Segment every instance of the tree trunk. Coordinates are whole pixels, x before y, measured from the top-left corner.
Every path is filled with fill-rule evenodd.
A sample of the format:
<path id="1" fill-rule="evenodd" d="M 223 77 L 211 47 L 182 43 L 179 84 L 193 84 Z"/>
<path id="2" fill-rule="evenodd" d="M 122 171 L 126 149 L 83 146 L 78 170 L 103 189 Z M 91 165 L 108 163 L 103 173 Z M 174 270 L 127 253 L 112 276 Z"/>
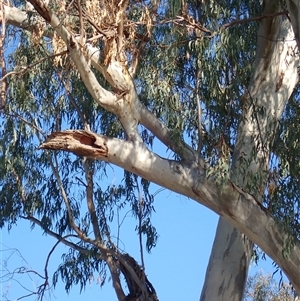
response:
<path id="1" fill-rule="evenodd" d="M 285 105 L 293 91 L 298 80 L 297 71 L 297 65 L 299 61 L 296 43 L 291 25 L 285 15 L 274 18 L 267 18 L 261 22 L 258 34 L 258 45 L 252 78 L 249 87 L 244 96 L 245 105 L 242 120 L 239 127 L 236 146 L 234 151 L 232 167 L 232 181 L 236 183 L 261 201 L 266 181 L 271 146 L 277 126 Z M 244 292 L 248 269 L 252 253 L 253 245 L 249 239 L 220 217 L 217 228 L 216 235 L 206 273 L 205 281 L 200 299 L 201 301 L 216 300 L 224 300 L 237 301 L 242 300 Z M 280 9 L 274 0 L 266 1 L 264 15 L 275 13 Z"/>
<path id="2" fill-rule="evenodd" d="M 215 296 L 213 300 L 239 300 L 239 299 L 243 293 L 244 287 L 244 282 L 247 276 L 248 264 L 251 257 L 252 245 L 251 241 L 249 240 L 242 234 L 223 219 L 220 217 L 216 232 L 216 235 L 206 274 L 205 284 L 204 284 L 200 300 L 209 300 L 210 296 Z M 230 293 L 231 297 L 227 298 Z M 231 252 L 232 249 L 235 253 Z M 237 274 L 237 268 L 239 269 Z"/>
<path id="3" fill-rule="evenodd" d="M 291 251 L 288 259 L 283 256 L 284 244 L 288 234 L 283 233 L 271 215 L 262 207 L 257 199 L 263 185 L 264 169 L 268 166 L 269 146 L 286 101 L 290 96 L 298 80 L 297 69 L 299 62 L 294 36 L 289 23 L 283 15 L 279 17 L 265 19 L 260 28 L 255 69 L 249 91 L 245 91 L 244 104 L 244 118 L 240 125 L 233 161 L 233 172 L 232 179 L 247 188 L 248 194 L 230 181 L 226 182 L 221 192 L 212 179 L 207 179 L 207 169 L 190 161 L 174 161 L 162 158 L 152 152 L 139 140 L 131 139 L 126 140 L 111 138 L 85 131 L 69 131 L 52 133 L 39 148 L 48 149 L 70 151 L 78 155 L 85 156 L 115 164 L 144 178 L 195 200 L 216 212 L 260 246 L 288 275 L 296 290 L 300 292 L 299 278 L 300 254 L 300 245 L 298 241 Z M 127 134 L 131 134 L 137 127 L 132 125 L 139 116 L 142 124 L 153 125 L 150 121 L 153 115 L 142 114 L 144 107 L 134 105 L 137 101 L 134 89 L 130 89 L 130 84 L 119 100 L 115 95 L 94 84 L 94 76 L 75 41 L 69 38 L 65 28 L 58 21 L 54 15 L 51 19 L 51 24 L 69 47 L 70 54 L 89 91 L 98 103 L 106 109 L 119 115 Z M 219 295 L 214 276 L 207 280 L 203 296 L 208 300 L 238 300 L 242 298 L 243 290 L 234 282 L 239 276 L 240 271 L 245 271 L 240 283 L 244 284 L 248 265 L 243 248 L 243 244 L 233 243 L 237 236 L 228 231 L 230 246 L 236 246 L 225 251 L 236 255 L 235 267 L 231 261 L 229 266 L 224 266 L 231 271 L 233 276 L 228 279 L 222 278 L 224 290 Z M 111 71 L 117 73 L 119 69 L 121 73 L 115 85 L 126 84 L 128 78 L 116 64 L 111 61 Z M 271 1 L 267 4 L 266 15 L 277 11 Z M 254 183 L 253 178 L 254 174 L 260 181 L 260 187 L 248 186 Z M 218 259 L 217 264 L 218 268 L 222 259 L 219 255 L 211 257 Z M 130 112 L 136 110 L 133 114 L 127 113 L 127 118 L 123 118 L 123 112 Z M 242 174 L 238 171 L 243 167 L 248 174 Z M 150 122 L 141 121 L 144 117 Z M 239 162 L 243 155 L 244 162 Z M 215 296 L 208 295 L 213 291 Z M 119 111 L 123 106 L 126 110 Z M 117 77 L 107 77 L 112 80 Z M 211 286 L 215 290 L 208 290 Z"/>

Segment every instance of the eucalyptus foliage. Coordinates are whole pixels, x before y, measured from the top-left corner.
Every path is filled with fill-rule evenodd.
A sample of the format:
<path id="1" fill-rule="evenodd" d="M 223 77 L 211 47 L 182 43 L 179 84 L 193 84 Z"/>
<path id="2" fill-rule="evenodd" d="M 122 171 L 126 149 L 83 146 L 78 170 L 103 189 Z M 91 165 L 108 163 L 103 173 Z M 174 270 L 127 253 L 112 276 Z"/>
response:
<path id="1" fill-rule="evenodd" d="M 158 234 L 150 218 L 155 211 L 154 198 L 151 194 L 149 182 L 125 170 L 123 181 L 104 187 L 101 181 L 109 175 L 109 165 L 105 162 L 88 159 L 64 152 L 40 151 L 38 147 L 49 133 L 69 129 L 84 129 L 88 126 L 93 131 L 110 137 L 127 138 L 118 117 L 99 106 L 91 96 L 64 48 L 53 42 L 53 31 L 25 31 L 8 24 L 4 41 L 7 73 L 12 72 L 6 79 L 8 83 L 5 107 L 1 111 L 0 146 L 0 226 L 10 229 L 21 219 L 28 219 L 32 226 L 39 225 L 45 232 L 64 237 L 74 234 L 69 214 L 87 237 L 92 233 L 92 217 L 87 207 L 87 187 L 91 182 L 96 215 L 100 228 L 101 236 L 107 247 L 121 251 L 119 244 L 120 237 L 110 229 L 117 221 L 119 212 L 131 211 L 136 220 L 137 234 L 145 237 L 145 246 L 148 253 L 157 244 Z M 207 176 L 217 178 L 221 184 L 230 177 L 230 167 L 238 126 L 241 119 L 256 51 L 258 21 L 250 19 L 262 15 L 262 4 L 255 0 L 195 1 L 164 0 L 158 3 L 147 1 L 129 1 L 126 24 L 124 31 L 128 38 L 126 53 L 129 66 L 135 51 L 141 51 L 134 81 L 141 102 L 171 131 L 173 140 L 178 143 L 184 140 L 201 154 L 210 165 Z M 267 184 L 263 191 L 263 204 L 290 231 L 291 237 L 300 239 L 299 163 L 299 94 L 296 90 L 284 111 L 272 148 L 271 163 L 267 172 Z M 105 261 L 97 248 L 79 239 L 62 258 L 62 262 L 53 278 L 55 284 L 60 278 L 64 281 L 66 290 L 78 283 L 83 289 L 94 272 L 100 273 L 104 283 L 108 272 Z M 74 16 L 73 31 L 79 31 L 78 12 L 70 1 L 54 1 L 49 4 L 53 11 L 69 20 Z M 85 21 L 85 36 L 101 49 L 106 48 L 102 38 L 91 40 L 96 36 L 95 28 Z M 154 148 L 155 135 L 141 125 L 139 129 L 144 142 L 150 149 Z M 111 89 L 100 73 L 95 71 L 102 86 Z M 35 24 L 36 11 L 28 15 L 28 24 Z M 24 1 L 12 1 L 17 8 L 24 9 Z M 71 205 L 68 213 L 64 204 L 64 193 Z M 253 177 L 249 191 L 254 192 L 257 186 Z M 88 11 L 87 4 L 95 1 L 80 1 L 82 7 Z M 180 154 L 173 152 L 174 160 L 181 160 Z M 89 16 L 96 23 L 97 16 Z M 90 183 L 87 179 L 88 175 L 93 179 Z M 151 23 L 149 14 L 153 14 Z"/>

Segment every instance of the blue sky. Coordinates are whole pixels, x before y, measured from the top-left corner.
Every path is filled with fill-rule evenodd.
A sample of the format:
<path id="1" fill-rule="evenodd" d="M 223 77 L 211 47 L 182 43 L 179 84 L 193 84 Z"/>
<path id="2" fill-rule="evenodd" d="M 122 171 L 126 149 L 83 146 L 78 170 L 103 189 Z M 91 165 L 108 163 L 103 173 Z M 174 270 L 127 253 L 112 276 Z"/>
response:
<path id="1" fill-rule="evenodd" d="M 153 223 L 157 229 L 159 236 L 157 247 L 152 250 L 151 254 L 145 254 L 146 274 L 156 289 L 160 300 L 198 300 L 202 283 L 217 221 L 217 215 L 193 201 L 166 190 L 157 195 L 155 203 L 156 212 L 153 216 Z M 55 242 L 54 238 L 44 235 L 36 226 L 32 231 L 28 223 L 21 221 L 9 233 L 5 230 L 2 231 L 2 241 L 7 247 L 18 248 L 22 255 L 27 261 L 29 266 L 33 269 L 42 273 L 46 257 Z M 69 296 L 73 300 L 83 300 L 91 295 L 95 297 L 96 293 L 102 300 L 117 300 L 115 296 L 110 282 L 106 283 L 105 288 L 100 288 L 96 281 L 86 287 L 85 292 L 79 295 L 79 287 L 74 287 Z M 121 236 L 125 250 L 139 259 L 139 251 L 138 238 L 134 230 L 135 224 L 133 218 L 129 216 L 126 220 L 124 226 L 121 230 Z M 66 248 L 62 246 L 55 250 L 54 255 L 50 260 L 50 266 L 52 273 L 60 262 L 60 257 Z M 9 290 L 10 298 L 15 299 L 21 291 L 18 283 L 11 280 Z M 53 294 L 60 300 L 67 298 L 63 286 L 59 285 Z M 16 254 L 7 262 L 11 268 L 22 265 L 22 261 Z M 10 251 L 2 252 L 2 261 L 10 255 Z M 33 288 L 33 284 L 27 278 L 26 282 Z M 22 275 L 21 280 L 29 277 Z M 3 291 L 7 290 L 4 283 Z"/>
<path id="2" fill-rule="evenodd" d="M 152 216 L 152 223 L 156 227 L 159 237 L 157 244 L 150 254 L 144 253 L 145 257 L 146 274 L 156 290 L 159 300 L 170 300 L 174 301 L 191 300 L 199 300 L 218 220 L 218 215 L 196 202 L 185 197 L 164 189 L 155 196 L 154 206 L 156 211 Z M 43 275 L 46 258 L 56 242 L 55 238 L 45 235 L 37 226 L 32 230 L 29 223 L 23 220 L 19 220 L 9 233 L 6 228 L 2 229 L 0 240 L 0 259 L 1 267 L 0 272 L 1 280 L 0 295 L 4 301 L 3 295 L 9 300 L 15 300 L 29 293 L 26 289 L 36 291 L 36 288 L 44 282 L 33 274 L 14 275 L 10 280 L 6 275 L 18 268 L 25 267 Z M 64 288 L 64 284 L 60 281 L 55 289 L 46 294 L 44 300 L 68 300 L 77 301 L 93 299 L 117 301 L 111 282 L 109 280 L 102 288 L 97 281 L 98 275 L 94 275 L 94 281 L 87 285 L 84 291 L 80 295 L 80 286 L 74 286 L 68 295 Z M 139 243 L 135 229 L 137 222 L 129 213 L 121 229 L 121 240 L 120 247 L 140 262 Z M 123 179 L 123 170 L 111 165 L 107 170 L 107 178 L 100 179 L 104 188 L 113 183 L 117 185 Z M 51 256 L 48 271 L 51 280 L 54 272 L 62 261 L 61 257 L 63 253 L 67 253 L 68 248 L 63 245 L 59 245 Z M 272 273 L 276 270 L 272 265 L 272 261 L 261 261 L 259 267 L 255 267 L 254 263 L 251 264 L 250 274 L 254 274 L 257 270 L 262 268 L 266 273 Z M 153 149 L 161 156 L 170 158 L 173 154 L 165 151 L 165 147 L 155 141 Z M 152 183 L 149 190 L 154 194 L 161 188 Z M 36 300 L 36 295 L 22 300 Z M 117 234 L 114 228 L 112 233 Z"/>
<path id="3" fill-rule="evenodd" d="M 156 196 L 155 203 L 156 212 L 153 216 L 153 223 L 156 227 L 159 234 L 159 239 L 157 245 L 150 254 L 145 254 L 146 273 L 156 290 L 160 300 L 199 300 L 208 261 L 214 237 L 218 216 L 198 203 L 169 191 L 165 190 Z M 4 276 L 3 264 L 7 263 L 7 268 L 11 271 L 21 266 L 25 266 L 43 274 L 44 265 L 47 255 L 56 241 L 52 237 L 42 234 L 41 230 L 36 227 L 32 230 L 27 222 L 19 221 L 16 226 L 8 233 L 6 229 L 2 229 L 1 261 L 2 278 Z M 97 297 L 98 300 L 104 300 L 117 301 L 111 282 L 107 282 L 102 289 L 95 279 L 81 294 L 79 286 L 72 288 L 68 296 L 61 281 L 54 290 L 47 294 L 45 300 L 70 300 L 74 301 L 87 300 Z M 14 300 L 28 293 L 19 284 L 33 290 L 43 282 L 32 274 L 32 278 L 25 274 L 16 276 L 9 281 L 1 284 L 1 296 L 5 293 L 10 300 Z M 121 235 L 125 250 L 139 260 L 139 251 L 138 238 L 134 230 L 135 222 L 133 218 L 128 216 L 121 231 Z M 50 259 L 49 272 L 51 276 L 61 261 L 61 255 L 68 250 L 62 244 L 54 252 Z M 269 261 L 261 261 L 261 266 L 256 268 L 253 263 L 250 269 L 251 274 L 262 267 L 265 272 L 272 273 L 274 269 Z M 18 249 L 27 263 L 16 252 L 12 254 L 12 248 Z M 36 300 L 35 295 L 22 300 Z M 152 186 L 154 191 L 159 187 Z"/>
<path id="4" fill-rule="evenodd" d="M 156 212 L 152 216 L 152 223 L 156 227 L 159 237 L 156 247 L 152 249 L 151 254 L 144 252 L 146 272 L 148 278 L 156 290 L 159 300 L 170 300 L 174 301 L 191 300 L 199 300 L 218 220 L 218 215 L 194 201 L 165 189 L 155 195 L 154 205 Z M 35 271 L 43 275 L 45 263 L 48 254 L 56 242 L 53 237 L 45 235 L 37 226 L 32 229 L 27 221 L 19 220 L 9 233 L 4 227 L 1 233 L 0 257 L 1 267 L 1 277 L 5 276 L 8 270 L 12 271 L 22 266 Z M 98 275 L 94 274 L 94 280 L 80 293 L 80 286 L 73 286 L 68 295 L 64 288 L 64 284 L 60 281 L 56 288 L 45 295 L 45 300 L 67 300 L 78 301 L 95 299 L 102 300 L 117 301 L 111 282 L 109 280 L 102 288 L 97 282 Z M 33 274 L 24 274 L 16 275 L 8 281 L 1 283 L 0 296 L 6 295 L 9 300 L 15 300 L 29 293 L 25 288 L 35 291 L 37 287 L 44 282 Z M 129 213 L 121 227 L 120 236 L 121 240 L 120 247 L 140 262 L 139 241 L 135 229 L 137 222 Z M 115 166 L 110 166 L 107 170 L 107 178 L 100 179 L 104 188 L 113 183 L 117 185 L 123 178 L 123 171 Z M 61 255 L 67 252 L 68 248 L 60 244 L 50 258 L 48 271 L 51 282 L 53 274 L 61 262 Z M 252 263 L 249 271 L 253 275 L 259 268 L 271 274 L 276 270 L 272 266 L 272 260 L 261 261 L 258 268 Z M 171 157 L 170 151 L 165 152 L 165 147 L 155 139 L 153 149 L 163 157 Z M 154 195 L 161 187 L 151 183 L 150 190 Z M 36 295 L 22 300 L 35 301 Z M 112 232 L 116 234 L 118 228 L 111 227 Z M 12 249 L 17 249 L 22 256 L 17 252 Z"/>

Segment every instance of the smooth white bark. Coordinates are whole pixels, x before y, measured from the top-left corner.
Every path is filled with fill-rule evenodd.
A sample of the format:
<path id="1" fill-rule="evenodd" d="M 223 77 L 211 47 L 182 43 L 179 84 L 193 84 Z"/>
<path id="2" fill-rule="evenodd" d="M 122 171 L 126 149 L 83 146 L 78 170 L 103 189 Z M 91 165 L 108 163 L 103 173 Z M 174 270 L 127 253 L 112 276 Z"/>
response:
<path id="1" fill-rule="evenodd" d="M 224 218 L 220 218 L 217 226 L 216 233 L 206 273 L 205 280 L 201 294 L 200 300 L 212 300 L 211 297 L 214 296 L 215 300 L 239 300 L 243 297 L 244 287 L 244 282 L 247 277 L 249 261 L 251 257 L 253 244 L 247 237 L 231 224 L 227 222 Z"/>
<path id="2" fill-rule="evenodd" d="M 272 19 L 265 19 L 261 22 L 258 34 L 258 45 L 252 78 L 249 89 L 245 94 L 245 99 L 248 103 L 245 107 L 243 118 L 239 128 L 234 154 L 232 170 L 232 180 L 241 187 L 245 187 L 251 183 L 255 176 L 259 178 L 260 186 L 251 190 L 259 201 L 264 188 L 269 161 L 270 149 L 276 129 L 284 108 L 298 81 L 297 69 L 299 62 L 298 50 L 291 25 L 286 16 L 280 16 Z M 238 301 L 242 300 L 247 277 L 249 263 L 252 255 L 252 244 L 244 234 L 240 232 L 220 218 L 206 274 L 205 281 L 200 299 L 201 301 L 218 300 L 225 300 Z M 266 6 L 264 14 L 271 14 L 276 12 L 277 1 L 268 1 Z M 241 172 L 243 163 L 238 159 L 244 157 L 244 162 L 248 161 L 249 165 L 244 166 L 246 172 L 244 176 Z"/>

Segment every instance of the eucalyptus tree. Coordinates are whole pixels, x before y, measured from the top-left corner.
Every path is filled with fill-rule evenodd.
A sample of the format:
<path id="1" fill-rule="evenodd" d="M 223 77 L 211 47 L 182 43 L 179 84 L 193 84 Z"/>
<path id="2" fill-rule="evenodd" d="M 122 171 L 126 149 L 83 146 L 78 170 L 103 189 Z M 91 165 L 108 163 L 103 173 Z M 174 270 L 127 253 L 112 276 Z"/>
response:
<path id="1" fill-rule="evenodd" d="M 104 279 L 109 271 L 118 300 L 158 300 L 155 289 L 145 275 L 143 267 L 130 255 L 121 250 L 109 226 L 117 210 L 129 205 L 139 222 L 138 235 L 146 235 L 146 246 L 148 250 L 155 246 L 157 234 L 150 217 L 153 210 L 153 197 L 148 190 L 151 182 L 183 195 L 221 215 L 200 300 L 242 300 L 254 243 L 273 259 L 286 274 L 296 290 L 300 294 L 299 189 L 298 152 L 299 123 L 297 86 L 299 61 L 299 4 L 296 0 L 278 1 L 178 1 L 110 1 L 92 0 L 57 1 L 29 0 L 26 6 L 23 1 L 1 2 L 2 37 L 2 63 L 1 100 L 2 110 L 1 149 L 1 226 L 12 227 L 20 217 L 41 228 L 71 249 L 53 277 L 56 282 L 61 275 L 68 289 L 77 282 L 84 286 L 93 270 L 99 271 Z M 105 191 L 94 182 L 106 173 L 107 162 L 125 169 L 123 185 L 110 185 Z M 153 139 L 158 140 L 174 153 L 172 160 L 159 156 L 154 149 Z M 121 275 L 125 276 L 128 292 L 124 290 Z"/>

